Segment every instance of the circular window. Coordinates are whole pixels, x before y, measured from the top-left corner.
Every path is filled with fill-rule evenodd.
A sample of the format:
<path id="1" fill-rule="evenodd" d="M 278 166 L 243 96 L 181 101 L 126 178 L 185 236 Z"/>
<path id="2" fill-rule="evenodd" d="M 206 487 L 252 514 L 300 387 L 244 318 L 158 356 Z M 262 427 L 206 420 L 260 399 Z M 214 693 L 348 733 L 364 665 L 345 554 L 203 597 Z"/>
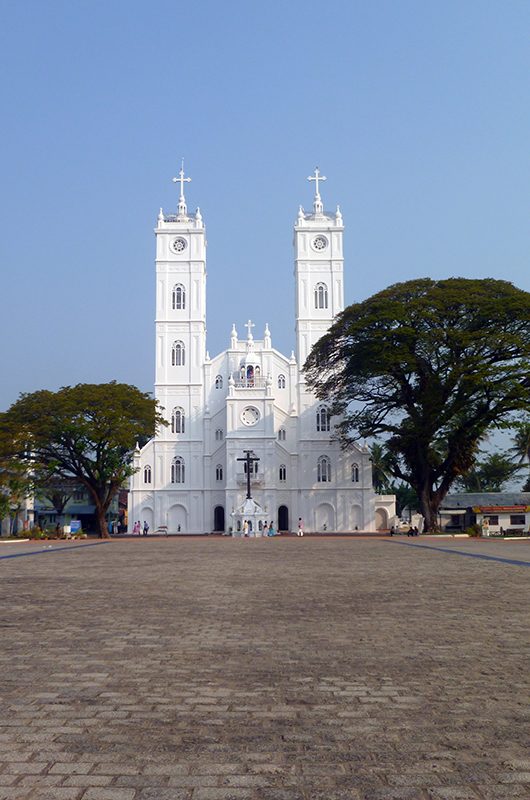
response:
<path id="1" fill-rule="evenodd" d="M 179 253 L 183 252 L 187 248 L 187 243 L 185 239 L 180 237 L 173 240 L 171 247 L 174 252 Z"/>
<path id="2" fill-rule="evenodd" d="M 241 419 L 244 424 L 250 426 L 254 425 L 258 422 L 260 418 L 260 414 L 257 408 L 250 406 L 244 409 L 241 414 Z"/>
<path id="3" fill-rule="evenodd" d="M 327 246 L 328 242 L 325 237 L 320 235 L 315 237 L 312 243 L 313 248 L 317 251 L 323 251 Z"/>

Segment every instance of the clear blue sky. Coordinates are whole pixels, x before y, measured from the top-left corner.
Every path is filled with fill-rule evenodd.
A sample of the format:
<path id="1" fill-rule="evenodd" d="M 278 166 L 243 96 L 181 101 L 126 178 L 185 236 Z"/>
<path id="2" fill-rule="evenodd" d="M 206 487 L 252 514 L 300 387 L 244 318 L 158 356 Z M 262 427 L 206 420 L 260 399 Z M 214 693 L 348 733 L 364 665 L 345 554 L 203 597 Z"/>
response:
<path id="1" fill-rule="evenodd" d="M 83 382 L 125 381 L 151 391 L 154 371 L 154 226 L 159 206 L 170 212 L 176 209 L 177 193 L 171 181 L 183 155 L 193 181 L 186 192 L 190 208 L 200 204 L 208 234 L 208 346 L 212 355 L 227 346 L 232 321 L 241 327 L 249 315 L 256 323 L 256 337 L 269 321 L 275 346 L 288 354 L 294 345 L 292 226 L 300 202 L 309 208 L 313 196 L 306 178 L 318 164 L 328 178 L 321 195 L 329 208 L 340 202 L 346 227 L 346 303 L 361 300 L 395 282 L 425 275 L 504 278 L 530 291 L 530 97 L 530 2 L 477 0 L 294 1 L 154 2 L 127 0 L 3 0 L 1 11 L 1 282 L 0 410 L 16 400 L 19 392 Z"/>

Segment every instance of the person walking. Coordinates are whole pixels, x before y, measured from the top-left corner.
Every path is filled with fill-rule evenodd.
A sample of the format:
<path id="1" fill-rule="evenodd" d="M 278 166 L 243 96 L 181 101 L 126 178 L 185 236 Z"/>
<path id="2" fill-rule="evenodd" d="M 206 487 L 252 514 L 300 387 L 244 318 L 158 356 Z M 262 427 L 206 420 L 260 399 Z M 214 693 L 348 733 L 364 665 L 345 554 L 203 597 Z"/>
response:
<path id="1" fill-rule="evenodd" d="M 143 535 L 146 536 L 147 536 L 149 531 L 149 527 L 148 523 L 144 520 L 143 527 Z"/>
<path id="2" fill-rule="evenodd" d="M 302 519 L 301 516 L 298 520 L 298 525 L 297 536 L 299 536 L 303 537 L 304 535 L 304 524 Z"/>

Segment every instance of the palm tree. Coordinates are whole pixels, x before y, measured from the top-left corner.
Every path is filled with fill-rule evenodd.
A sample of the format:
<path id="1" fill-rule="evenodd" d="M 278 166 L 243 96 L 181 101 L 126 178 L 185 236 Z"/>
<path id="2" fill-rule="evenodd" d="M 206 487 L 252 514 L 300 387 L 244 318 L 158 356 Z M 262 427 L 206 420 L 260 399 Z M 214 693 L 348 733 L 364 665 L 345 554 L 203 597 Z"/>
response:
<path id="1" fill-rule="evenodd" d="M 529 467 L 529 474 L 525 486 L 523 487 L 523 491 L 530 491 L 530 420 L 523 420 L 517 424 L 517 430 L 513 439 L 514 446 L 510 450 L 518 459 L 518 463 L 521 464 L 528 463 Z"/>
<path id="2" fill-rule="evenodd" d="M 370 459 L 372 463 L 372 481 L 375 491 L 380 494 L 389 488 L 391 473 L 389 467 L 390 455 L 384 444 L 374 443 L 370 448 Z"/>

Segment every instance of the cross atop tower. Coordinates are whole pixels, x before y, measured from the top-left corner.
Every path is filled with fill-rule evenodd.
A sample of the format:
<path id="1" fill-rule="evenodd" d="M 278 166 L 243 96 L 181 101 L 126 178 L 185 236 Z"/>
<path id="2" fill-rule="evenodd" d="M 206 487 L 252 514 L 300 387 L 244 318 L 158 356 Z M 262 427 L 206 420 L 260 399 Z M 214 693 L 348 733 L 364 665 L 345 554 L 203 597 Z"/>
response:
<path id="1" fill-rule="evenodd" d="M 175 183 L 180 183 L 180 192 L 178 208 L 178 216 L 184 218 L 187 216 L 187 208 L 184 195 L 184 182 L 191 182 L 191 177 L 184 177 L 184 159 L 182 159 L 181 167 L 178 177 L 173 177 L 172 180 Z"/>
<path id="2" fill-rule="evenodd" d="M 252 339 L 253 338 L 251 329 L 253 328 L 251 327 L 255 327 L 255 324 L 251 322 L 250 318 L 244 326 L 245 327 L 246 327 L 248 332 L 247 339 Z"/>
<path id="3" fill-rule="evenodd" d="M 307 177 L 308 181 L 314 181 L 315 183 L 314 213 L 317 215 L 321 215 L 323 212 L 323 206 L 320 195 L 319 188 L 319 181 L 326 181 L 327 179 L 325 176 L 321 175 L 320 171 L 318 167 L 315 167 L 314 175 Z"/>

